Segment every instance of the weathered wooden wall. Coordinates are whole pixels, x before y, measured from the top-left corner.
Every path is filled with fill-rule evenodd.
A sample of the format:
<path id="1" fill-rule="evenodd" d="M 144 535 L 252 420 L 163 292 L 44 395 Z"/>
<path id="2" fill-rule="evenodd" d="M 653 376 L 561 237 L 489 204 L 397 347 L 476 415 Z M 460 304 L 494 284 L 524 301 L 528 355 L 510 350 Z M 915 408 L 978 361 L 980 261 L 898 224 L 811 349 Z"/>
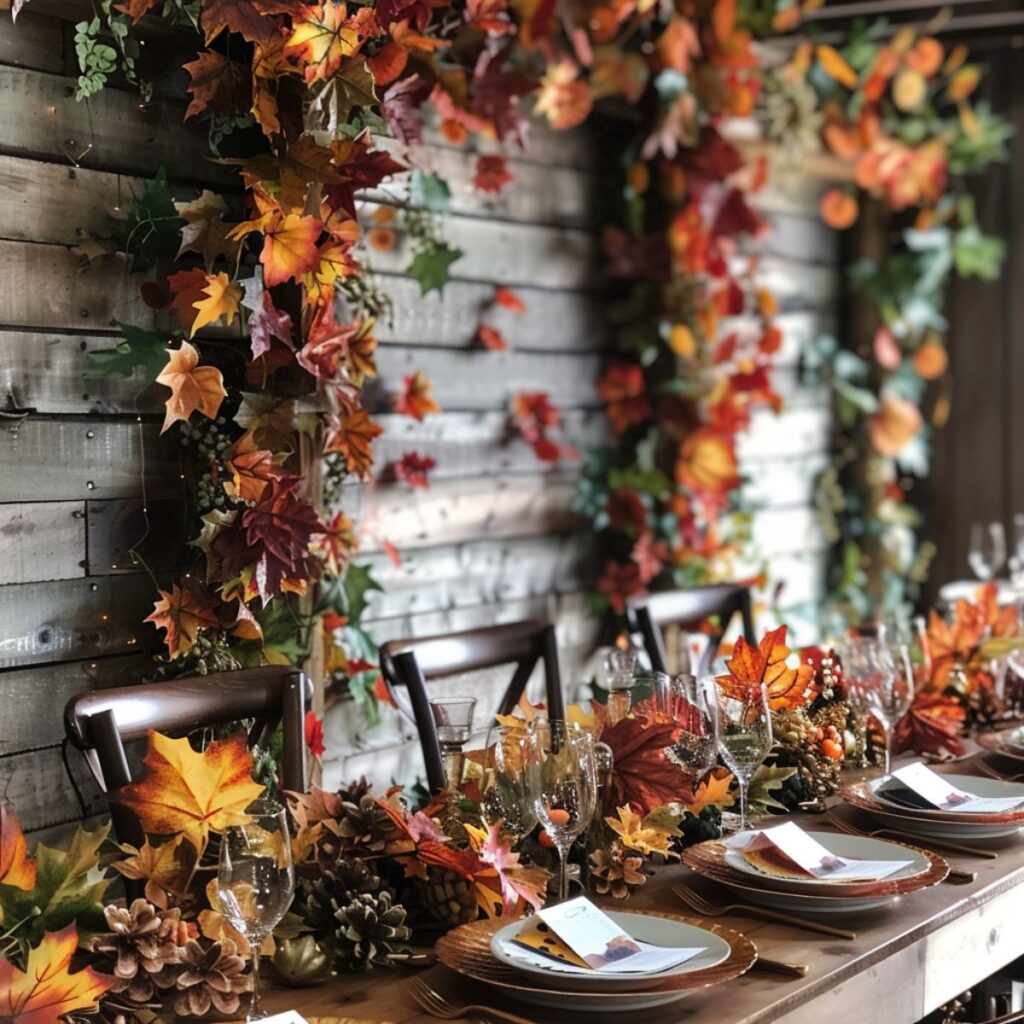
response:
<path id="1" fill-rule="evenodd" d="M 148 106 L 127 90 L 109 88 L 85 105 L 74 101 L 72 8 L 49 0 L 22 12 L 16 28 L 0 13 L 0 761 L 0 793 L 16 805 L 29 830 L 61 825 L 79 814 L 60 759 L 61 707 L 71 695 L 91 687 L 140 679 L 160 638 L 143 620 L 153 604 L 153 582 L 130 557 L 133 545 L 156 572 L 170 568 L 182 521 L 176 461 L 156 440 L 162 389 L 141 382 L 83 380 L 86 352 L 111 344 L 117 319 L 144 325 L 155 322 L 123 267 L 112 259 L 81 268 L 72 245 L 123 201 L 134 181 L 164 166 L 179 186 L 227 180 L 226 170 L 208 162 L 204 132 L 180 125 L 183 106 L 164 88 Z M 381 466 L 413 449 L 437 459 L 431 490 L 413 492 L 395 483 L 347 489 L 342 503 L 364 523 L 363 548 L 386 592 L 372 596 L 370 626 L 379 640 L 547 613 L 557 620 L 567 683 L 577 680 L 595 636 L 584 594 L 592 552 L 568 506 L 577 470 L 573 464 L 545 468 L 525 444 L 506 438 L 507 403 L 518 390 L 547 390 L 566 415 L 565 441 L 584 448 L 602 439 L 604 427 L 592 385 L 606 334 L 598 300 L 596 225 L 605 184 L 593 173 L 588 139 L 536 134 L 528 153 L 509 161 L 515 181 L 500 197 L 486 198 L 472 189 L 473 156 L 436 144 L 421 157 L 452 183 L 454 196 L 445 234 L 468 252 L 443 296 L 419 297 L 417 284 L 401 274 L 407 253 L 374 254 L 373 261 L 395 303 L 395 319 L 380 330 L 381 385 L 371 395 L 387 431 L 378 446 Z M 810 478 L 823 461 L 828 418 L 823 397 L 797 384 L 800 340 L 829 327 L 835 284 L 832 247 L 805 200 L 765 200 L 779 223 L 765 247 L 764 272 L 783 300 L 786 341 L 780 381 L 790 404 L 781 416 L 762 415 L 741 448 L 756 512 L 754 533 L 776 576 L 789 580 L 784 604 L 812 601 L 820 593 L 820 538 L 810 506 Z M 327 780 L 365 770 L 385 780 L 408 763 L 393 719 L 369 733 L 343 705 L 328 716 Z M 419 423 L 386 412 L 402 375 L 416 368 L 431 376 L 442 412 Z M 512 346 L 505 354 L 476 348 L 473 334 L 496 285 L 513 286 L 526 303 L 526 314 L 488 313 Z M 402 551 L 398 568 L 382 551 L 386 540 Z"/>

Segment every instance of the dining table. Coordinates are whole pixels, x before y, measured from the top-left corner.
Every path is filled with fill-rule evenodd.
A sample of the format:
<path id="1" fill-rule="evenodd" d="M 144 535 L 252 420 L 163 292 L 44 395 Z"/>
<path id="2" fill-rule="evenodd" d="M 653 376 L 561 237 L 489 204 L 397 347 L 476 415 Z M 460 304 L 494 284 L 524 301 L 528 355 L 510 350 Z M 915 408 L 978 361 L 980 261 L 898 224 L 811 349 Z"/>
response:
<path id="1" fill-rule="evenodd" d="M 988 841 L 974 853 L 932 848 L 948 861 L 957 878 L 898 898 L 884 908 L 841 916 L 816 914 L 815 921 L 855 932 L 850 940 L 808 930 L 796 915 L 783 924 L 743 910 L 701 919 L 672 890 L 681 882 L 715 905 L 737 902 L 727 891 L 680 864 L 662 865 L 629 900 L 598 899 L 606 908 L 676 913 L 695 923 L 720 924 L 746 935 L 756 946 L 760 956 L 806 969 L 802 977 L 784 975 L 756 966 L 743 975 L 660 1008 L 643 1011 L 643 1024 L 813 1024 L 854 1021 L 858 1024 L 911 1024 L 1024 955 L 1024 842 L 1020 834 Z M 273 1013 L 291 1009 L 320 1024 L 419 1024 L 436 1019 L 422 1010 L 403 981 L 415 975 L 457 1007 L 479 1004 L 509 1013 L 522 1021 L 549 1024 L 566 1020 L 565 1011 L 547 1010 L 508 998 L 437 963 L 418 970 L 398 967 L 333 978 L 315 988 L 299 989 L 278 987 L 268 978 L 265 1007 Z M 878 828 L 878 822 L 833 798 L 830 812 L 865 830 Z M 806 829 L 828 829 L 828 821 L 817 814 L 790 816 Z M 622 1014 L 573 1012 L 573 1018 L 619 1024 Z M 475 1009 L 455 1019 L 466 1023 L 499 1019 Z M 906 839 L 913 845 L 929 849 L 928 839 Z M 956 766 L 957 772 L 970 771 L 970 762 Z"/>

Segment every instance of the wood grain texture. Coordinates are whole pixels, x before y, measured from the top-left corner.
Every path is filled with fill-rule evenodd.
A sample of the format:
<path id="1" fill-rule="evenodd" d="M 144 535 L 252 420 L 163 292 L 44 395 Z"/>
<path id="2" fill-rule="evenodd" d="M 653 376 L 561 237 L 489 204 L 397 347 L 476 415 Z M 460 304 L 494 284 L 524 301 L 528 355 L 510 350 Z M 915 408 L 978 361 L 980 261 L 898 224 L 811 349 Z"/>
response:
<path id="1" fill-rule="evenodd" d="M 63 50 L 62 27 L 60 23 L 29 10 L 23 10 L 15 26 L 7 22 L 6 17 L 0 25 L 0 64 L 59 74 L 63 69 Z"/>
<path id="2" fill-rule="evenodd" d="M 85 575 L 85 512 L 81 502 L 19 502 L 0 505 L 0 585 L 73 578 Z"/>
<path id="3" fill-rule="evenodd" d="M 59 746 L 34 750 L 6 758 L 0 757 L 0 790 L 11 805 L 16 808 L 23 828 L 27 831 L 41 829 L 80 819 L 82 812 L 66 773 Z M 85 798 L 87 815 L 105 809 L 106 803 L 77 753 L 70 750 L 74 775 Z"/>

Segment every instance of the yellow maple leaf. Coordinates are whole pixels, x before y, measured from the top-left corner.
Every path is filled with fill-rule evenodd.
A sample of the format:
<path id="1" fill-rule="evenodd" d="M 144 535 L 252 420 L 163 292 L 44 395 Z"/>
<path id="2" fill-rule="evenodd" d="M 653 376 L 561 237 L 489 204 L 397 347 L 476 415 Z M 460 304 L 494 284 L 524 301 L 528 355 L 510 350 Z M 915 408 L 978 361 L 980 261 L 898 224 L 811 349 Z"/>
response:
<path id="1" fill-rule="evenodd" d="M 285 45 L 285 55 L 299 58 L 304 65 L 304 74 L 307 84 L 319 79 L 328 81 L 340 67 L 344 57 L 353 55 L 359 48 L 359 33 L 347 23 L 347 5 L 337 0 L 327 0 L 327 2 L 306 7 L 297 15 L 293 17 L 294 28 Z"/>
<path id="2" fill-rule="evenodd" d="M 210 830 L 219 831 L 247 821 L 246 809 L 265 789 L 252 780 L 252 759 L 243 732 L 215 742 L 201 752 L 193 750 L 187 738 L 173 739 L 151 730 L 147 733 L 148 747 L 143 762 L 146 772 L 143 778 L 117 791 L 111 798 L 134 810 L 147 833 L 158 835 L 183 835 L 200 852 L 205 848 Z"/>
<path id="3" fill-rule="evenodd" d="M 192 412 L 197 411 L 210 419 L 214 419 L 226 394 L 221 371 L 215 367 L 206 366 L 200 367 L 198 351 L 188 341 L 183 341 L 180 350 L 168 350 L 169 361 L 155 380 L 172 390 L 171 397 L 166 400 L 166 416 L 160 433 L 164 432 L 177 420 L 188 420 Z"/>
<path id="4" fill-rule="evenodd" d="M 317 242 L 322 230 L 321 222 L 314 217 L 289 214 L 275 225 L 267 228 L 260 259 L 264 269 L 264 284 L 268 287 L 273 287 L 291 279 L 297 280 L 319 264 Z"/>
<path id="5" fill-rule="evenodd" d="M 725 769 L 717 768 L 700 783 L 695 792 L 693 801 L 685 806 L 689 812 L 698 816 L 702 810 L 709 806 L 716 806 L 724 809 L 732 806 L 735 801 L 729 790 L 733 781 L 733 775 Z"/>
<path id="6" fill-rule="evenodd" d="M 220 272 L 215 275 L 207 275 L 206 284 L 201 290 L 206 297 L 193 303 L 193 308 L 198 311 L 188 336 L 193 337 L 200 328 L 223 318 L 227 324 L 233 323 L 237 316 L 239 303 L 242 297 L 242 289 L 240 285 L 231 283 L 226 272 Z"/>
<path id="7" fill-rule="evenodd" d="M 27 847 L 18 817 L 0 803 L 0 883 L 30 892 L 36 884 L 36 865 L 34 860 L 27 855 Z M 0 908 L 0 921 L 4 916 Z"/>
<path id="8" fill-rule="evenodd" d="M 663 829 L 644 824 L 644 819 L 627 805 L 617 807 L 617 816 L 605 816 L 605 822 L 620 838 L 624 846 L 646 855 L 653 853 L 669 856 L 673 852 L 669 849 L 670 833 Z"/>
<path id="9" fill-rule="evenodd" d="M 99 998 L 115 984 L 118 979 L 96 972 L 91 966 L 73 974 L 68 971 L 79 942 L 76 924 L 72 924 L 58 932 L 46 933 L 41 943 L 29 952 L 26 972 L 22 972 L 10 962 L 0 957 L 0 1020 L 8 1024 L 53 1024 L 65 1014 L 95 1007 Z"/>

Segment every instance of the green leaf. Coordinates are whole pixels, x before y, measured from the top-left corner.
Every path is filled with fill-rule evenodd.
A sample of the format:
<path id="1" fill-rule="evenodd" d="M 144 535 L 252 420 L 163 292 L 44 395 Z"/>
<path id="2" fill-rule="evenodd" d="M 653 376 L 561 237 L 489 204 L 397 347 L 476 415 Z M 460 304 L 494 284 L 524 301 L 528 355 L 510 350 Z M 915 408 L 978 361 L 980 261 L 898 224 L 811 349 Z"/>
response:
<path id="1" fill-rule="evenodd" d="M 379 724 L 380 718 L 379 702 L 374 691 L 375 683 L 379 672 L 375 671 L 360 672 L 348 678 L 348 691 L 354 703 L 361 708 L 367 727 L 372 728 Z"/>
<path id="2" fill-rule="evenodd" d="M 420 283 L 421 294 L 425 295 L 434 290 L 442 291 L 449 278 L 450 266 L 463 256 L 462 250 L 451 247 L 444 243 L 435 242 L 418 253 L 405 271 Z"/>
<path id="3" fill-rule="evenodd" d="M 797 773 L 797 767 L 771 767 L 762 765 L 756 772 L 751 780 L 748 792 L 748 804 L 750 813 L 754 814 L 765 813 L 768 809 L 785 810 L 785 806 L 772 795 L 780 789 L 786 781 Z"/>
<path id="4" fill-rule="evenodd" d="M 976 276 L 984 280 L 993 280 L 998 277 L 1006 252 L 1006 246 L 1002 239 L 985 234 L 975 225 L 969 225 L 956 232 L 953 243 L 953 257 L 957 272 L 962 277 Z"/>
<path id="5" fill-rule="evenodd" d="M 412 174 L 410 189 L 410 196 L 413 204 L 437 213 L 447 211 L 451 198 L 451 191 L 447 182 L 435 173 L 426 173 L 416 168 Z"/>
<path id="6" fill-rule="evenodd" d="M 130 256 L 133 271 L 149 269 L 162 262 L 170 262 L 176 258 L 181 242 L 181 229 L 186 225 L 175 207 L 165 168 L 161 167 L 155 177 L 144 181 L 141 195 L 133 194 L 124 216 L 110 219 L 111 237 L 118 249 Z"/>
<path id="7" fill-rule="evenodd" d="M 126 339 L 111 349 L 95 350 L 87 354 L 87 367 L 82 376 L 88 379 L 106 377 L 130 377 L 137 367 L 141 367 L 148 381 L 155 379 L 168 361 L 167 350 L 169 339 L 166 333 L 149 331 L 128 324 L 118 323 Z"/>
<path id="8" fill-rule="evenodd" d="M 373 579 L 370 566 L 351 564 L 343 576 L 330 578 L 322 585 L 320 598 L 315 609 L 316 615 L 330 610 L 348 618 L 351 625 L 358 625 L 366 606 L 366 594 L 373 590 L 379 591 L 384 589 Z"/>
<path id="9" fill-rule="evenodd" d="M 297 619 L 286 599 L 280 598 L 274 601 L 257 617 L 263 633 L 263 649 L 266 654 L 273 655 L 289 664 L 298 665 L 308 656 L 308 648 L 302 641 L 302 621 Z"/>

